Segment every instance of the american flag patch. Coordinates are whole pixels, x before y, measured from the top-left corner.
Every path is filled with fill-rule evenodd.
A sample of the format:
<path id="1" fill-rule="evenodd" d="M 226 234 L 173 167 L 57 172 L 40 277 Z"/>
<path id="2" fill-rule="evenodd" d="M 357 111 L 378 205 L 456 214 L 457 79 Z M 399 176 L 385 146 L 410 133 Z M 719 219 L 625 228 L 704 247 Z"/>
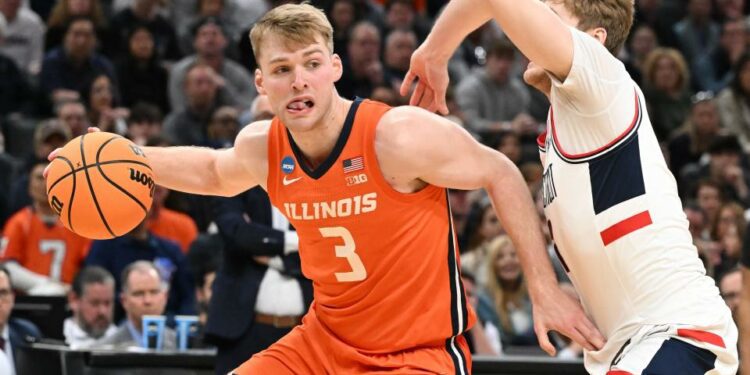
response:
<path id="1" fill-rule="evenodd" d="M 362 156 L 359 156 L 354 158 L 346 159 L 343 162 L 343 169 L 344 173 L 348 173 L 360 170 L 364 168 L 364 160 Z"/>

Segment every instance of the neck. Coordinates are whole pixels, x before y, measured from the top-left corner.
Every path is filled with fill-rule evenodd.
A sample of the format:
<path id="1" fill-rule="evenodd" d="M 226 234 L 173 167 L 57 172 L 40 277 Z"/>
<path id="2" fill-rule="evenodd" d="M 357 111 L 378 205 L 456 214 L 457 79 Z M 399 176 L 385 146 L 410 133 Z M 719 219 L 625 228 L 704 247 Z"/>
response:
<path id="1" fill-rule="evenodd" d="M 199 60 L 204 63 L 210 66 L 217 74 L 221 74 L 222 69 L 221 69 L 223 62 L 223 57 L 220 53 L 216 55 L 203 55 L 199 56 Z"/>
<path id="2" fill-rule="evenodd" d="M 331 106 L 321 119 L 321 120 L 308 130 L 302 131 L 290 131 L 292 137 L 297 145 L 305 156 L 310 167 L 314 168 L 323 163 L 332 151 L 341 133 L 348 112 L 353 102 L 340 98 L 336 92 L 334 95 Z"/>
<path id="3" fill-rule="evenodd" d="M 137 331 L 142 332 L 142 323 L 141 319 L 132 319 L 132 317 L 128 317 L 128 319 Z"/>
<path id="4" fill-rule="evenodd" d="M 35 211 L 38 215 L 49 216 L 54 215 L 54 213 L 51 208 L 46 202 L 42 203 L 38 202 L 33 202 L 33 206 Z"/>

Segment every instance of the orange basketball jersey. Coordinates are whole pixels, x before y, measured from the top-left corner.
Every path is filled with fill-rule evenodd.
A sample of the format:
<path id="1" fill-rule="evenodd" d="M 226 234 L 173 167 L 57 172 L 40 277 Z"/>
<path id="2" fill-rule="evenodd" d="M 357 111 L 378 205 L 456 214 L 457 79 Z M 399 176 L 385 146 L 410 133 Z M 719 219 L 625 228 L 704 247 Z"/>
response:
<path id="1" fill-rule="evenodd" d="M 73 279 L 80 269 L 87 254 L 91 241 L 66 229 L 57 219 L 53 225 L 45 224 L 34 212 L 31 207 L 26 207 L 12 216 L 6 224 L 0 244 L 0 260 L 15 260 L 22 266 L 31 271 L 68 284 L 72 283 Z"/>
<path id="2" fill-rule="evenodd" d="M 389 107 L 378 102 L 357 100 L 352 105 L 339 138 L 331 155 L 313 171 L 306 165 L 300 151 L 279 119 L 275 117 L 269 131 L 269 169 L 267 187 L 272 203 L 287 216 L 299 234 L 303 274 L 314 282 L 314 303 L 312 307 L 317 317 L 330 332 L 343 342 L 365 352 L 381 354 L 427 346 L 444 346 L 458 366 L 467 361 L 462 352 L 456 349 L 455 338 L 473 325 L 476 318 L 465 297 L 459 273 L 458 254 L 446 189 L 430 185 L 418 192 L 406 194 L 395 191 L 383 177 L 376 158 L 374 144 L 376 125 Z"/>

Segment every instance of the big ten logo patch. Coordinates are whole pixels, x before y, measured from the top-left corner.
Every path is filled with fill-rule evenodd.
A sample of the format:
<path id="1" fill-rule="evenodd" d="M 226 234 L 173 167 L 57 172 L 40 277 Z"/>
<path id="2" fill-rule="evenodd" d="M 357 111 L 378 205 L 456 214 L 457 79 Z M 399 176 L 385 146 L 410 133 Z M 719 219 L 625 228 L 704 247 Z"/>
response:
<path id="1" fill-rule="evenodd" d="M 131 180 L 139 183 L 144 186 L 147 186 L 150 191 L 148 196 L 153 197 L 154 192 L 155 188 L 155 184 L 153 178 L 145 173 L 140 171 L 133 168 L 129 168 L 130 172 L 130 178 Z"/>
<path id="2" fill-rule="evenodd" d="M 368 180 L 367 175 L 365 174 L 357 174 L 359 175 L 347 176 L 345 177 L 346 183 L 347 186 L 351 186 L 367 182 Z"/>

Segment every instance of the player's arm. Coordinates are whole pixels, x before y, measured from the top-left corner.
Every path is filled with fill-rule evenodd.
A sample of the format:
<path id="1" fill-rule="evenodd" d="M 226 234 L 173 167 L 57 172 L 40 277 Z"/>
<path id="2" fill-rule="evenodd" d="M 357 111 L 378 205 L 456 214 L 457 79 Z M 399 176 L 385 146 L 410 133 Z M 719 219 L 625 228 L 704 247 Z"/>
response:
<path id="1" fill-rule="evenodd" d="M 216 150 L 208 148 L 189 146 L 167 147 L 142 147 L 154 172 L 156 183 L 170 189 L 195 194 L 205 195 L 234 196 L 257 185 L 265 185 L 267 173 L 267 133 L 270 122 L 266 121 L 252 124 L 245 127 L 236 138 L 234 147 L 228 149 Z"/>
<path id="2" fill-rule="evenodd" d="M 419 81 L 410 103 L 447 114 L 448 110 L 445 104 L 445 93 L 448 83 L 447 64 L 452 54 L 469 33 L 491 19 L 496 20 L 506 34 L 527 58 L 551 73 L 560 80 L 565 80 L 571 68 L 573 59 L 573 43 L 571 31 L 551 9 L 542 2 L 535 0 L 454 0 L 449 2 L 439 17 L 425 41 L 412 56 L 410 67 L 401 87 L 401 94 L 406 95 L 416 77 Z"/>
<path id="3" fill-rule="evenodd" d="M 585 315 L 579 304 L 566 296 L 559 288 L 547 254 L 538 216 L 529 191 L 517 167 L 504 155 L 478 143 L 462 128 L 448 120 L 416 107 L 399 107 L 387 112 L 381 120 L 376 134 L 376 151 L 381 169 L 396 190 L 411 191 L 426 183 L 449 188 L 469 190 L 483 188 L 488 192 L 497 214 L 517 248 L 534 308 L 535 326 L 541 347 L 550 354 L 554 354 L 554 348 L 549 342 L 546 334 L 548 330 L 555 330 L 564 334 L 588 349 L 594 350 L 603 346 L 603 337 Z"/>
<path id="4" fill-rule="evenodd" d="M 742 375 L 750 375 L 750 269 L 744 265 L 741 267 L 742 279 L 742 287 L 739 308 L 738 312 L 737 323 L 739 330 L 739 338 L 740 358 L 741 360 L 740 367 Z"/>

